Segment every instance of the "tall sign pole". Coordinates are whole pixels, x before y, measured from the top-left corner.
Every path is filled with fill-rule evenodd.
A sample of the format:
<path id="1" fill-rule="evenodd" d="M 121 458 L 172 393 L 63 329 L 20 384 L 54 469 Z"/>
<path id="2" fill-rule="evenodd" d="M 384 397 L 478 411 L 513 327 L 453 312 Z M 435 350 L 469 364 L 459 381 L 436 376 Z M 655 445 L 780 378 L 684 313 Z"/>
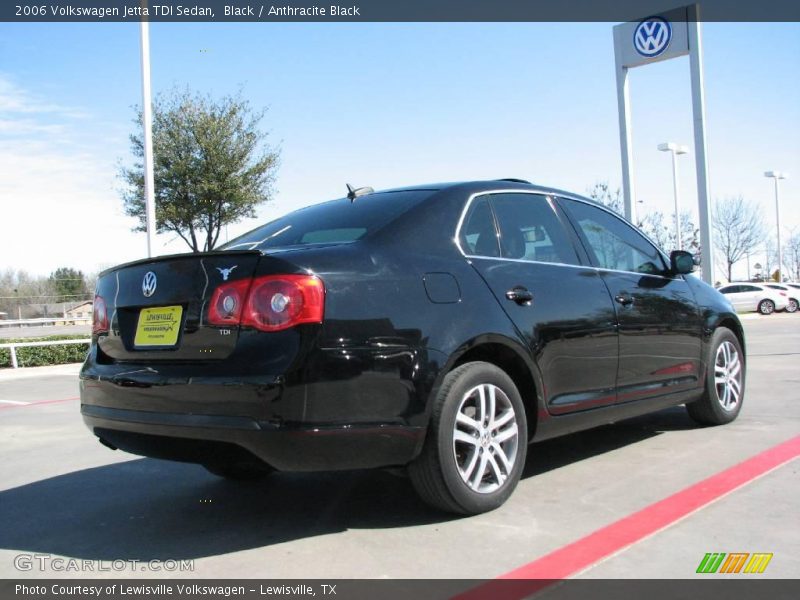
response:
<path id="1" fill-rule="evenodd" d="M 714 259 L 714 251 L 711 230 L 711 222 L 709 198 L 708 168 L 706 148 L 704 84 L 699 6 L 695 4 L 687 8 L 690 57 L 691 87 L 692 95 L 696 177 L 702 263 L 701 267 L 703 280 L 713 285 Z"/>
<path id="2" fill-rule="evenodd" d="M 630 98 L 628 72 L 628 67 L 621 65 L 618 60 L 616 71 L 618 110 L 620 115 L 620 145 L 622 160 L 622 177 L 625 217 L 632 223 L 636 223 L 636 208 L 634 184 L 632 173 L 633 166 L 631 120 L 630 109 Z M 623 43 L 622 37 L 615 28 L 615 51 L 618 56 Z"/>
<path id="3" fill-rule="evenodd" d="M 141 66 L 143 105 L 142 112 L 143 116 L 144 166 L 144 185 L 147 240 L 147 256 L 152 257 L 155 250 L 155 238 L 156 226 L 154 196 L 154 177 L 153 172 L 154 168 L 152 136 L 152 110 L 150 64 L 149 37 L 149 22 L 143 16 L 140 25 Z M 142 0 L 143 8 L 147 4 L 146 0 Z"/>
<path id="4" fill-rule="evenodd" d="M 623 188 L 626 218 L 634 222 L 636 204 L 633 168 L 629 79 L 629 69 L 689 54 L 690 59 L 698 204 L 702 266 L 702 278 L 708 283 L 713 283 L 713 247 L 711 241 L 709 195 L 706 150 L 705 117 L 701 38 L 698 7 L 696 4 L 670 10 L 660 14 L 647 16 L 640 20 L 623 23 L 614 27 L 617 90 L 620 130 Z"/>

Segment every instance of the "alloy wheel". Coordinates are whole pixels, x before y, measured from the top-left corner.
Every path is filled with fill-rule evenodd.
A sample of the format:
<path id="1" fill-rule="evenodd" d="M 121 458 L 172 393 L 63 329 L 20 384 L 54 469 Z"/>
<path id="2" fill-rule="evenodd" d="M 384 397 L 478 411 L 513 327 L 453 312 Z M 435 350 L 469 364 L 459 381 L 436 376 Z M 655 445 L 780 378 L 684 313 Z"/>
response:
<path id="1" fill-rule="evenodd" d="M 463 397 L 459 405 L 453 430 L 453 450 L 459 473 L 465 484 L 477 493 L 491 493 L 501 488 L 511 474 L 516 460 L 519 441 L 519 432 L 516 413 L 510 400 L 504 391 L 495 385 L 486 383 L 470 389 Z"/>
<path id="2" fill-rule="evenodd" d="M 716 352 L 715 365 L 715 384 L 718 401 L 723 409 L 730 412 L 735 409 L 739 402 L 742 391 L 742 365 L 739 354 L 733 344 L 726 340 L 721 343 Z"/>
<path id="3" fill-rule="evenodd" d="M 759 305 L 758 309 L 761 314 L 768 315 L 774 312 L 775 306 L 773 302 L 769 300 L 763 300 Z"/>

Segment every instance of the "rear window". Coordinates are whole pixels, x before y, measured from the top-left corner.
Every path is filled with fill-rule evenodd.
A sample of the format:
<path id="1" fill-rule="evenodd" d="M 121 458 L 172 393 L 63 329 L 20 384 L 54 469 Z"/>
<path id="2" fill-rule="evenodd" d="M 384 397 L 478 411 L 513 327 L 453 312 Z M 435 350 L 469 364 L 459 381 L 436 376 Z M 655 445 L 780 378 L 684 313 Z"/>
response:
<path id="1" fill-rule="evenodd" d="M 353 202 L 345 198 L 315 205 L 292 212 L 232 240 L 219 248 L 220 250 L 265 249 L 292 246 L 354 242 L 378 231 L 421 202 L 432 194 L 435 190 L 406 191 L 373 193 L 356 198 Z"/>

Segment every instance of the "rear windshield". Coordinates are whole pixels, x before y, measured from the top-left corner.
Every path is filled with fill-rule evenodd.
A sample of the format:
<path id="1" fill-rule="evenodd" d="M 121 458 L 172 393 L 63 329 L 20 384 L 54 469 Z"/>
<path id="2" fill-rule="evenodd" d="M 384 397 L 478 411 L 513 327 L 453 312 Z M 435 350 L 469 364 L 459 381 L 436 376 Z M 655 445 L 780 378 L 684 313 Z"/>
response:
<path id="1" fill-rule="evenodd" d="M 356 198 L 353 202 L 346 198 L 318 204 L 292 212 L 232 240 L 219 248 L 220 250 L 265 249 L 292 246 L 353 242 L 373 233 L 384 227 L 431 195 L 434 190 L 405 191 L 373 193 Z"/>

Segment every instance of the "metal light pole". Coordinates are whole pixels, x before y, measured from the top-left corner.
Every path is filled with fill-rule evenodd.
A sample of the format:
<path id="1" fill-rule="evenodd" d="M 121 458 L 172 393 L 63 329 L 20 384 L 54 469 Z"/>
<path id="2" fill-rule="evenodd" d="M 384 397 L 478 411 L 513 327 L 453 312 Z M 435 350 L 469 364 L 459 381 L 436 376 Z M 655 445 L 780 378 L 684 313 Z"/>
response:
<path id="1" fill-rule="evenodd" d="M 781 179 L 786 179 L 789 174 L 777 171 L 766 171 L 763 176 L 774 179 L 775 193 L 776 220 L 777 240 L 778 282 L 783 282 L 782 271 L 782 252 L 780 232 L 780 218 L 779 195 L 779 186 L 778 181 Z"/>
<path id="2" fill-rule="evenodd" d="M 147 249 L 148 257 L 152 257 L 155 247 L 155 239 L 156 225 L 154 199 L 154 190 L 152 130 L 152 112 L 150 74 L 149 29 L 149 22 L 143 16 L 140 25 L 141 67 L 142 78 L 144 146 L 144 183 L 147 241 Z M 143 0 L 142 4 L 143 8 L 147 3 Z"/>
<path id="3" fill-rule="evenodd" d="M 674 200 L 675 208 L 675 222 L 676 244 L 678 250 L 682 249 L 680 214 L 680 200 L 679 195 L 678 172 L 677 160 L 676 156 L 688 153 L 688 147 L 684 145 L 680 145 L 672 142 L 658 144 L 658 150 L 666 152 L 671 152 L 672 163 L 673 181 Z"/>

